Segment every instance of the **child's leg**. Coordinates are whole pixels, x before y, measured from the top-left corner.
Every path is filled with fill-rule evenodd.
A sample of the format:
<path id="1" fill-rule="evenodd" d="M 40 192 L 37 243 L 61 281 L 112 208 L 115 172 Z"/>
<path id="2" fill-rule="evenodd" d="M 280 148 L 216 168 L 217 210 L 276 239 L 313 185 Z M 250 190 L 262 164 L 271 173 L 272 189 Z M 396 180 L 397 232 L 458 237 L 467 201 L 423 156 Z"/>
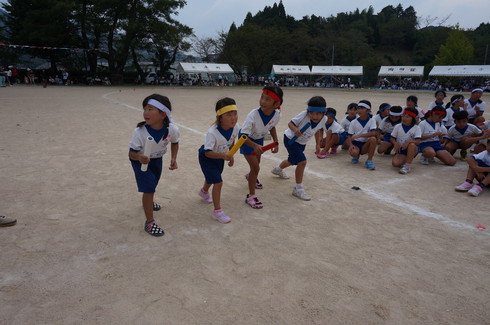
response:
<path id="1" fill-rule="evenodd" d="M 279 168 L 284 169 L 292 165 L 287 159 L 285 160 L 284 160 L 280 163 Z"/>
<path id="2" fill-rule="evenodd" d="M 221 209 L 220 200 L 220 196 L 223 183 L 224 182 L 220 182 L 220 183 L 213 184 L 212 195 L 214 207 L 215 210 Z"/>
<path id="3" fill-rule="evenodd" d="M 388 152 L 388 150 L 392 148 L 393 145 L 389 142 L 383 141 L 379 144 L 377 151 L 380 154 L 384 154 L 382 153 Z"/>
<path id="4" fill-rule="evenodd" d="M 448 141 L 445 146 L 444 146 L 447 151 L 452 155 L 455 153 L 459 146 L 459 144 L 455 142 L 451 141 Z"/>
<path id="5" fill-rule="evenodd" d="M 297 166 L 295 170 L 295 176 L 296 184 L 302 184 L 303 180 L 304 172 L 307 162 L 306 160 L 303 161 L 297 164 Z"/>
<path id="6" fill-rule="evenodd" d="M 395 155 L 392 160 L 392 166 L 398 168 L 402 166 L 405 163 L 406 159 L 407 156 L 400 154 L 395 154 Z"/>
<path id="7" fill-rule="evenodd" d="M 369 137 L 368 141 L 367 141 L 362 147 L 361 153 L 363 154 L 367 153 L 368 155 L 367 160 L 372 160 L 373 156 L 374 156 L 376 147 L 377 141 L 376 137 Z"/>
<path id="8" fill-rule="evenodd" d="M 438 150 L 436 154 L 436 157 L 441 160 L 444 164 L 448 165 L 453 166 L 456 164 L 456 159 L 446 150 Z"/>
<path id="9" fill-rule="evenodd" d="M 413 160 L 417 154 L 418 152 L 418 148 L 414 143 L 410 143 L 408 146 L 407 151 L 406 162 L 407 164 L 411 164 Z"/>
<path id="10" fill-rule="evenodd" d="M 474 154 L 477 154 L 485 150 L 486 150 L 486 146 L 480 143 L 476 145 L 475 144 L 474 150 Z"/>
<path id="11" fill-rule="evenodd" d="M 326 152 L 332 148 L 335 145 L 340 142 L 340 138 L 338 134 L 332 134 L 330 130 L 329 132 L 331 133 L 327 134 L 327 137 L 324 149 Z"/>
<path id="12" fill-rule="evenodd" d="M 153 203 L 154 193 L 143 193 L 142 198 L 142 203 L 144 211 L 146 217 L 146 221 L 147 223 L 153 221 L 154 221 L 153 212 Z"/>
<path id="13" fill-rule="evenodd" d="M 206 192 L 208 192 L 210 187 L 211 187 L 212 184 L 205 183 L 207 182 L 205 181 L 203 186 L 202 189 Z"/>
<path id="14" fill-rule="evenodd" d="M 422 154 L 424 157 L 430 159 L 430 158 L 434 158 L 436 155 L 436 154 L 435 150 L 431 147 L 425 147 L 427 148 L 423 149 Z"/>
<path id="15" fill-rule="evenodd" d="M 473 137 L 466 136 L 461 139 L 459 147 L 463 150 L 466 149 L 470 148 L 472 145 L 479 141 L 477 138 Z"/>
<path id="16" fill-rule="evenodd" d="M 244 156 L 248 163 L 250 167 L 250 172 L 248 176 L 248 180 L 249 194 L 251 195 L 255 195 L 256 184 L 258 176 L 260 169 L 260 162 L 258 156 L 248 155 L 244 155 Z"/>

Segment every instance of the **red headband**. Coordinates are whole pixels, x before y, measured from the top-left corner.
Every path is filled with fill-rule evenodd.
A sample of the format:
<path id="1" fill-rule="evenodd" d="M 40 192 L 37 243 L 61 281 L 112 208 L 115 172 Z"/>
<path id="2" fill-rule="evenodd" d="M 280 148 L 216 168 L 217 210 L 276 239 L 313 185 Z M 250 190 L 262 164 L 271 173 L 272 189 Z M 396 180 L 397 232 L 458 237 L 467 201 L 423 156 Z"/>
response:
<path id="1" fill-rule="evenodd" d="M 280 105 L 281 101 L 279 97 L 272 91 L 267 89 L 264 89 L 262 93 L 268 96 L 274 100 L 274 101 L 279 103 L 278 109 L 280 109 Z"/>
<path id="2" fill-rule="evenodd" d="M 418 117 L 417 116 L 417 114 L 411 111 L 405 110 L 404 110 L 403 114 L 406 114 L 413 117 L 414 118 Z"/>

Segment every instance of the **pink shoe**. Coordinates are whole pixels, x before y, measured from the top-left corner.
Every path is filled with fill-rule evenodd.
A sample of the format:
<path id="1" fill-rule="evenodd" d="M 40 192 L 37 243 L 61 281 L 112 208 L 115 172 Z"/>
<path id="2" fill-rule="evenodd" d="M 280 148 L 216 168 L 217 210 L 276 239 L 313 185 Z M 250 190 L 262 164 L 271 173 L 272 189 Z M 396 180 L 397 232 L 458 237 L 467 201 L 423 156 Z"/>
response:
<path id="1" fill-rule="evenodd" d="M 221 223 L 229 223 L 231 220 L 231 218 L 225 214 L 223 210 L 221 209 L 217 210 L 214 210 L 212 214 L 213 218 Z"/>
<path id="2" fill-rule="evenodd" d="M 207 203 L 209 204 L 213 202 L 211 197 L 208 192 L 204 192 L 203 189 L 200 189 L 198 193 L 201 198 Z"/>
<path id="3" fill-rule="evenodd" d="M 473 186 L 473 184 L 466 181 L 461 184 L 455 187 L 455 191 L 462 192 L 466 192 L 470 190 Z"/>
<path id="4" fill-rule="evenodd" d="M 330 153 L 326 152 L 323 154 L 317 154 L 317 158 L 322 159 L 323 159 L 329 156 L 329 154 Z"/>
<path id="5" fill-rule="evenodd" d="M 468 192 L 468 194 L 473 196 L 476 197 L 483 191 L 482 187 L 481 187 L 478 185 L 473 185 L 473 186 Z"/>
<path id="6" fill-rule="evenodd" d="M 337 147 L 339 146 L 335 146 L 331 148 L 330 154 L 336 154 L 337 152 Z"/>

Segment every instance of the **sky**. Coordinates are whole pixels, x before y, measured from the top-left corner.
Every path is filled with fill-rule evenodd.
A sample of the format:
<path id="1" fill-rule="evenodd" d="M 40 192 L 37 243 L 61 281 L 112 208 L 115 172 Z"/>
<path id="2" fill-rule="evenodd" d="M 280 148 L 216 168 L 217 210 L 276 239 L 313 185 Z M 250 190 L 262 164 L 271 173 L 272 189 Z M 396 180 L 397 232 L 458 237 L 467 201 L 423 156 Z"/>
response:
<path id="1" fill-rule="evenodd" d="M 357 8 L 361 11 L 372 6 L 375 14 L 379 13 L 383 8 L 389 5 L 397 6 L 400 2 L 405 10 L 409 6 L 414 7 L 422 27 L 427 26 L 423 22 L 428 18 L 439 18 L 431 25 L 438 25 L 442 19 L 449 17 L 443 26 L 452 26 L 459 24 L 460 28 L 469 29 L 475 29 L 482 23 L 490 23 L 489 0 L 473 0 L 469 1 L 455 0 L 423 0 L 401 1 L 387 1 L 343 0 L 282 0 L 287 14 L 298 20 L 307 15 L 314 15 L 324 17 L 336 16 L 339 12 L 354 12 Z M 187 0 L 187 4 L 175 18 L 180 22 L 192 28 L 199 38 L 208 37 L 215 38 L 220 31 L 227 32 L 230 26 L 234 21 L 237 27 L 241 25 L 249 11 L 254 15 L 266 6 L 271 6 L 275 3 L 279 3 L 279 0 Z"/>

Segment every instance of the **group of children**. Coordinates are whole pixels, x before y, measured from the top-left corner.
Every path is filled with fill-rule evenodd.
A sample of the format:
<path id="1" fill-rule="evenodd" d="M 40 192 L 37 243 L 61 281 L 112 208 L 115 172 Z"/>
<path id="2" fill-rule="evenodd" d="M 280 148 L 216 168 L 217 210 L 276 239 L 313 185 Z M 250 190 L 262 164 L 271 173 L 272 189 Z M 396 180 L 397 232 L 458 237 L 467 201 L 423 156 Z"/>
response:
<path id="1" fill-rule="evenodd" d="M 373 159 L 377 149 L 378 154 L 394 154 L 391 164 L 403 174 L 411 172 L 411 162 L 421 152 L 421 163 L 427 164 L 435 157 L 449 166 L 457 163 L 452 154 L 460 148 L 462 159 L 466 159 L 465 151 L 474 146 L 475 155 L 468 158 L 469 170 L 465 182 L 456 187 L 456 191 L 466 191 L 476 197 L 490 182 L 490 141 L 485 140 L 490 137 L 489 121 L 485 121 L 482 115 L 485 107 L 481 99 L 481 89 L 474 89 L 469 100 L 465 101 L 462 95 L 454 95 L 448 104 L 444 105 L 445 91 L 436 91 L 436 101 L 430 105 L 426 113 L 417 106 L 417 97 L 409 96 L 405 107 L 381 104 L 377 115 L 372 118 L 371 103 L 367 100 L 349 104 L 345 118 L 337 122 L 335 109 L 327 106 L 325 99 L 320 96 L 314 96 L 308 102 L 306 108 L 290 120 L 283 136 L 283 143 L 289 157 L 272 169 L 272 173 L 283 179 L 289 178 L 284 169 L 295 164 L 295 185 L 291 195 L 303 200 L 311 200 L 303 184 L 303 177 L 307 161 L 304 151 L 309 140 L 314 137 L 316 142 L 315 152 L 318 158 L 323 159 L 337 152 L 339 146 L 350 154 L 352 163 L 357 164 L 361 155 L 368 154 L 364 166 L 370 170 L 375 170 Z M 205 181 L 198 194 L 207 203 L 215 205 L 211 217 L 224 224 L 232 220 L 222 209 L 220 200 L 223 183 L 222 174 L 225 162 L 231 167 L 234 163 L 234 155 L 230 150 L 238 139 L 246 139 L 240 149 L 251 169 L 245 176 L 248 183 L 248 191 L 244 202 L 256 210 L 264 207 L 255 190 L 264 188 L 258 178 L 262 152 L 271 148 L 272 154 L 279 151 L 279 141 L 276 127 L 281 117 L 280 111 L 284 93 L 280 87 L 271 85 L 263 88 L 258 107 L 249 112 L 241 128 L 238 123 L 237 105 L 234 99 L 226 97 L 217 102 L 215 108 L 216 120 L 207 131 L 204 143 L 198 150 L 198 159 Z M 172 122 L 170 100 L 165 96 L 153 94 L 143 100 L 143 116 L 145 120 L 137 125 L 130 143 L 129 157 L 134 171 L 139 192 L 143 192 L 142 203 L 146 218 L 144 230 L 154 236 L 163 236 L 164 230 L 155 223 L 152 212 L 162 208 L 152 200 L 162 171 L 162 159 L 170 142 L 171 157 L 170 170 L 177 169 L 176 161 L 179 145 L 179 130 Z M 264 137 L 270 133 L 273 143 L 264 147 Z M 146 150 L 151 139 L 151 151 Z"/>

